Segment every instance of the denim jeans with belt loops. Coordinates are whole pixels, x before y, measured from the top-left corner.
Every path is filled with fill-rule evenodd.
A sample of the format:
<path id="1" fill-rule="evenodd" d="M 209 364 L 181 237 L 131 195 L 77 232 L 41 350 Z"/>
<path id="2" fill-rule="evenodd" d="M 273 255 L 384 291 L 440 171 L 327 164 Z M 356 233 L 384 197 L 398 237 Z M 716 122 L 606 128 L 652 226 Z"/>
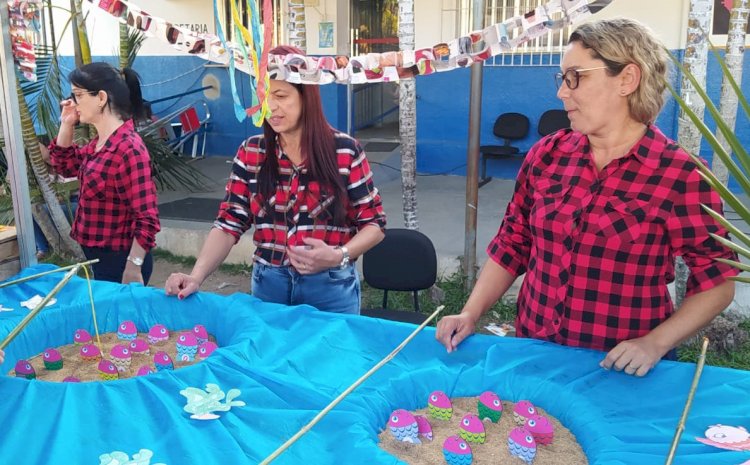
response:
<path id="1" fill-rule="evenodd" d="M 323 311 L 337 313 L 360 314 L 360 285 L 358 273 L 356 267 L 352 264 L 343 268 L 332 268 L 313 274 L 304 275 L 299 273 L 291 266 L 270 266 L 257 262 L 253 264 L 251 290 L 253 295 L 264 301 L 289 305 L 296 305 L 307 304 Z"/>

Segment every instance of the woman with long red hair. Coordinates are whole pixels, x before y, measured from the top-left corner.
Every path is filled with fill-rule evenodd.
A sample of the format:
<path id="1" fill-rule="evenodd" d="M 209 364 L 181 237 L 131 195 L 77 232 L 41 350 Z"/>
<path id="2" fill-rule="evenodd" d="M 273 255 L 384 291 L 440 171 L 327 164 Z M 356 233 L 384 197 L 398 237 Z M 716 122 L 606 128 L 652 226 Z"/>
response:
<path id="1" fill-rule="evenodd" d="M 263 135 L 250 137 L 239 148 L 216 221 L 190 274 L 173 273 L 165 284 L 166 294 L 184 298 L 198 290 L 201 284 L 223 261 L 243 233 L 254 226 L 253 239 L 256 248 L 253 260 L 252 293 L 261 300 L 289 305 L 308 304 L 324 311 L 359 314 L 361 284 L 353 261 L 382 240 L 386 221 L 379 194 L 372 181 L 372 174 L 364 152 L 357 141 L 331 127 L 324 116 L 318 86 L 297 84 L 274 79 L 276 73 L 272 69 L 268 101 L 270 114 L 263 124 Z M 280 46 L 270 51 L 272 55 L 302 54 L 301 50 L 288 46 Z"/>

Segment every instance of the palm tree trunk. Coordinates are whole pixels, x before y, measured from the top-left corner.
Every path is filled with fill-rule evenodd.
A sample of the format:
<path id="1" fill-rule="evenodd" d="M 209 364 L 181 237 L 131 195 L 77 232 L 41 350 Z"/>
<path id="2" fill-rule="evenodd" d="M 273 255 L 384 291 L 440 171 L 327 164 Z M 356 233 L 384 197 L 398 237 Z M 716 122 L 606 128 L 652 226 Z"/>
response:
<path id="1" fill-rule="evenodd" d="M 76 66 L 79 67 L 92 61 L 90 46 L 88 41 L 85 21 L 82 12 L 82 0 L 70 0 L 73 23 L 73 31 L 74 49 Z"/>
<path id="2" fill-rule="evenodd" d="M 84 260 L 85 256 L 79 244 L 70 237 L 70 225 L 63 211 L 55 192 L 50 183 L 46 164 L 39 149 L 39 144 L 27 104 L 19 83 L 17 83 L 17 92 L 18 98 L 23 140 L 37 184 L 46 204 L 53 223 L 58 232 L 63 252 L 68 254 L 77 260 Z M 50 239 L 56 239 L 53 235 Z"/>
<path id="3" fill-rule="evenodd" d="M 711 18 L 713 0 L 691 0 L 688 19 L 687 40 L 683 64 L 697 80 L 701 86 L 705 89 L 708 45 L 704 31 L 710 31 L 709 22 Z M 690 121 L 685 112 L 681 110 L 678 117 L 678 141 L 689 153 L 700 154 L 701 134 L 697 127 Z M 703 118 L 705 104 L 691 84 L 687 77 L 683 77 L 681 88 L 681 96 L 699 118 Z M 676 306 L 679 307 L 684 299 L 689 271 L 682 258 L 678 257 L 675 264 L 675 288 Z"/>
<path id="4" fill-rule="evenodd" d="M 399 128 L 401 147 L 401 160 L 402 188 L 404 223 L 405 227 L 409 229 L 419 229 L 416 189 L 417 180 L 416 173 L 416 91 L 415 80 L 413 77 L 399 80 Z M 413 50 L 415 41 L 414 6 L 414 0 L 399 0 L 399 15 L 398 30 L 400 50 Z"/>
<path id="5" fill-rule="evenodd" d="M 124 23 L 119 23 L 119 65 L 120 71 L 124 69 L 129 66 L 128 59 L 129 55 L 128 44 L 128 26 Z"/>
<path id="6" fill-rule="evenodd" d="M 734 0 L 730 15 L 729 28 L 726 47 L 725 63 L 736 83 L 742 82 L 742 78 L 745 37 L 745 33 L 748 22 L 748 0 Z M 722 118 L 730 129 L 734 130 L 738 106 L 738 98 L 725 75 L 722 81 L 720 104 L 720 111 Z M 718 156 L 714 154 L 711 167 L 712 171 L 725 186 L 728 182 L 728 171 L 726 166 Z M 717 131 L 717 138 L 726 151 L 730 152 L 729 145 L 722 133 Z"/>

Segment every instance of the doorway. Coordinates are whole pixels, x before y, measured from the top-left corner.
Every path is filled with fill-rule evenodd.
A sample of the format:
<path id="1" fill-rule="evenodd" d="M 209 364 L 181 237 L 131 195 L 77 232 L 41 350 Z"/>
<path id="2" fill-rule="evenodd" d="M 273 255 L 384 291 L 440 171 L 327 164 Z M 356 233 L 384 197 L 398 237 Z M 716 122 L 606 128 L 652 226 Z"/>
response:
<path id="1" fill-rule="evenodd" d="M 399 137 L 398 119 L 399 115 L 399 86 L 397 82 L 369 83 L 352 85 L 352 124 L 355 137 L 361 140 L 374 141 L 398 141 Z M 398 35 L 398 0 L 351 0 L 351 29 L 352 45 L 351 56 L 392 51 L 398 51 L 399 46 Z"/>

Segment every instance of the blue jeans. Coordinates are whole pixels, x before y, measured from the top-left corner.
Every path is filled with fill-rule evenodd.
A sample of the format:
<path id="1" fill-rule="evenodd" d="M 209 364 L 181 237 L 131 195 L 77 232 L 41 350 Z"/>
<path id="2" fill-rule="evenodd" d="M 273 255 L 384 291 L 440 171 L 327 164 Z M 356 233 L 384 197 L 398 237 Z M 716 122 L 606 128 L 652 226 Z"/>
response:
<path id="1" fill-rule="evenodd" d="M 312 275 L 303 275 L 297 272 L 293 267 L 285 266 L 280 267 L 267 265 L 256 262 L 253 266 L 252 277 L 252 294 L 265 302 L 270 302 L 291 305 L 307 304 L 323 311 L 337 313 L 360 314 L 360 285 L 358 273 L 354 265 L 350 265 L 342 269 L 332 268 Z"/>

